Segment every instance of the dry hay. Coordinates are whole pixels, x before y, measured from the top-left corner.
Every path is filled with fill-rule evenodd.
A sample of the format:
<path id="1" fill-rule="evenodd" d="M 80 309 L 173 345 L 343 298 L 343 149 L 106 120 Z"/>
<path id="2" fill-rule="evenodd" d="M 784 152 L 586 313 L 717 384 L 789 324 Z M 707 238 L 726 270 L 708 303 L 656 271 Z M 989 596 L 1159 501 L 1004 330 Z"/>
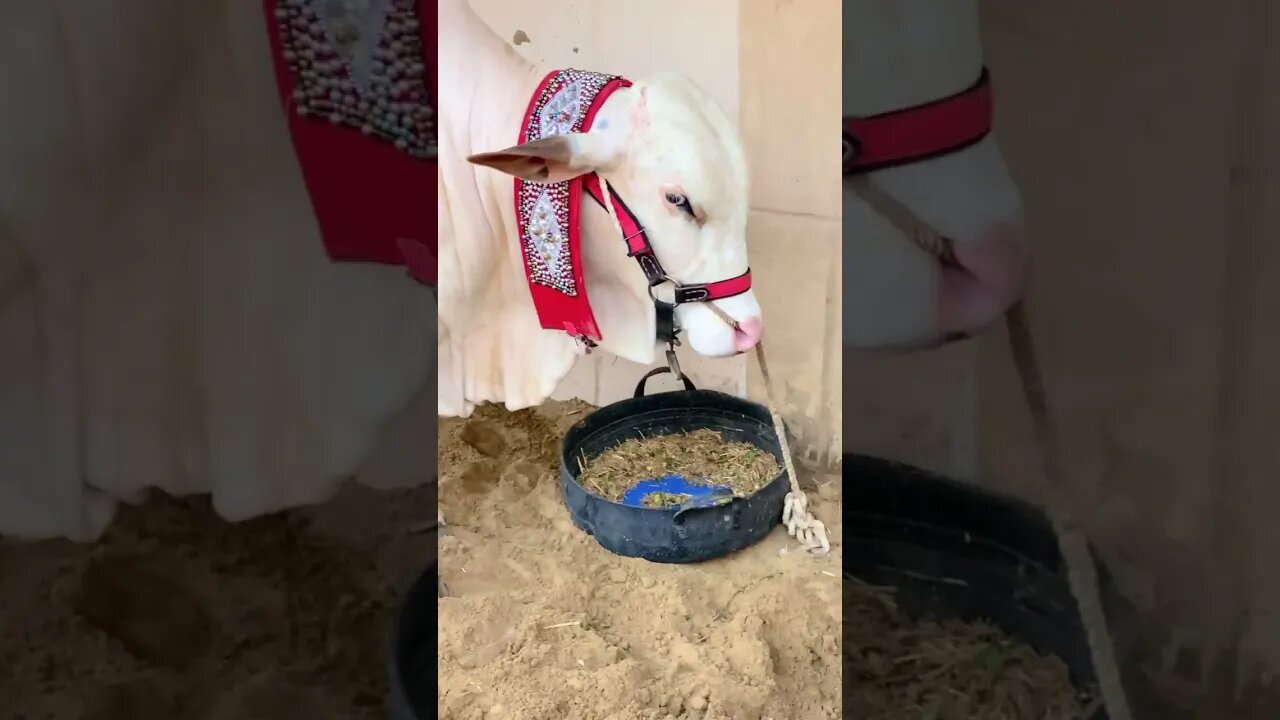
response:
<path id="1" fill-rule="evenodd" d="M 680 475 L 693 484 L 728 487 L 739 497 L 749 496 L 766 485 L 782 471 L 777 459 L 770 453 L 749 442 L 727 440 L 719 431 L 703 428 L 687 432 L 630 439 L 603 452 L 592 460 L 579 459 L 579 482 L 599 496 L 616 502 L 637 483 L 670 475 Z M 678 504 L 687 498 L 679 493 L 663 493 L 661 498 L 651 498 L 654 493 L 646 499 L 646 506 L 664 506 Z"/>
<path id="2" fill-rule="evenodd" d="M 866 585 L 845 577 L 843 617 L 843 664 L 846 716 L 863 720 L 1074 720 L 1086 717 L 1081 697 L 1070 680 L 1067 667 L 1058 657 L 1041 655 L 987 623 L 973 623 L 952 619 L 910 618 L 898 608 L 891 589 Z"/>

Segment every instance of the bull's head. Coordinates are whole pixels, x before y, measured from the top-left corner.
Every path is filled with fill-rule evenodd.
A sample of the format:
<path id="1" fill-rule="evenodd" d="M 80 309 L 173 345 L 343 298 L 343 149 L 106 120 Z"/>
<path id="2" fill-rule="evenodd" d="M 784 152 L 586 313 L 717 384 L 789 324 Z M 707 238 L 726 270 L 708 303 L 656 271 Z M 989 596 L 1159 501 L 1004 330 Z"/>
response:
<path id="1" fill-rule="evenodd" d="M 976 144 L 942 157 L 872 172 L 874 182 L 951 241 L 955 262 L 943 262 L 921 250 L 846 186 L 843 214 L 844 343 L 847 347 L 909 349 L 936 345 L 950 338 L 972 334 L 996 322 L 1025 291 L 1029 270 L 1029 251 L 1021 236 L 1021 200 L 992 133 Z M 873 0 L 847 0 L 843 10 L 843 115 L 868 116 L 923 104 L 961 91 L 978 79 L 983 63 L 977 1 L 939 3 L 934 0 L 903 0 L 891 4 Z"/>
<path id="2" fill-rule="evenodd" d="M 715 282 L 740 275 L 748 269 L 745 228 L 748 214 L 747 170 L 740 135 L 725 113 L 704 91 L 682 76 L 657 75 L 615 92 L 602 107 L 588 132 L 557 135 L 503 150 L 473 155 L 469 160 L 527 180 L 555 183 L 595 171 L 622 197 L 647 232 L 657 258 L 673 281 L 683 284 Z M 643 273 L 630 258 L 604 211 L 589 202 L 583 202 L 583 240 L 588 291 L 603 335 L 602 348 L 638 363 L 652 363 L 655 353 L 653 308 Z M 763 336 L 760 307 L 751 291 L 711 302 L 738 326 L 734 327 L 705 303 L 679 304 L 675 313 L 689 345 L 700 354 L 721 358 L 751 349 Z"/>

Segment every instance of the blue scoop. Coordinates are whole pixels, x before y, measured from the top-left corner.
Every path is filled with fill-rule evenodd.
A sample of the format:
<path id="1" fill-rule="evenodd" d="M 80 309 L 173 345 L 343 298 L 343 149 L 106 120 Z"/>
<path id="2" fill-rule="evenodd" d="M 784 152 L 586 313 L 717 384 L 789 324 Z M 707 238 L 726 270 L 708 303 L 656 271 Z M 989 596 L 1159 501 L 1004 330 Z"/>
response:
<path id="1" fill-rule="evenodd" d="M 673 474 L 656 479 L 643 480 L 625 492 L 621 499 L 623 505 L 651 509 L 655 509 L 644 504 L 644 498 L 655 493 L 665 493 L 689 496 L 684 502 L 669 509 L 685 510 L 706 507 L 712 507 L 726 503 L 734 497 L 733 491 L 728 486 L 715 486 L 692 483 L 682 476 Z"/>

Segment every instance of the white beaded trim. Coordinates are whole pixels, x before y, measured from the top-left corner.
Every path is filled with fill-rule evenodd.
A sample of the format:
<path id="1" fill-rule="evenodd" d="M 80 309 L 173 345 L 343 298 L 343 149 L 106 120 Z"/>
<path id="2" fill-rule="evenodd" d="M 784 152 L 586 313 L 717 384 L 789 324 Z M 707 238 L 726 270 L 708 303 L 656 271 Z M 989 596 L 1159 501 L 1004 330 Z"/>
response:
<path id="1" fill-rule="evenodd" d="M 532 283 L 555 289 L 571 297 L 578 295 L 573 273 L 574 262 L 569 241 L 569 181 L 553 183 L 539 183 L 520 181 L 517 210 L 518 225 Z M 565 68 L 558 72 L 542 91 L 531 109 L 525 140 L 529 142 L 551 136 L 580 131 L 587 112 L 604 86 L 619 76 Z"/>
<path id="2" fill-rule="evenodd" d="M 389 142 L 416 158 L 435 158 L 437 151 L 435 115 L 425 77 L 426 70 L 414 0 L 280 0 L 275 12 L 284 57 L 297 84 L 292 97 L 296 111 L 304 116 L 322 118 L 336 125 L 346 125 Z"/>

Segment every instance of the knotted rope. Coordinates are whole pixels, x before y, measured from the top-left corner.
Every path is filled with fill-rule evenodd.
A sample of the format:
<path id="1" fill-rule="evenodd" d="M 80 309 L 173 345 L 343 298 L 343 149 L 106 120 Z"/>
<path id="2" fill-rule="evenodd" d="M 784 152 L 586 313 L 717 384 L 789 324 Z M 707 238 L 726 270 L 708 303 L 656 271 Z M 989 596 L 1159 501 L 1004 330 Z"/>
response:
<path id="1" fill-rule="evenodd" d="M 774 429 L 780 443 L 786 472 L 790 483 L 790 490 L 784 500 L 783 521 L 789 535 L 797 540 L 807 552 L 823 555 L 831 550 L 825 524 L 812 515 L 808 508 L 808 497 L 800 486 L 790 450 L 785 428 L 776 403 L 762 341 L 756 345 L 756 355 L 764 381 L 767 403 Z"/>
<path id="2" fill-rule="evenodd" d="M 1070 588 L 1076 599 L 1098 681 L 1101 697 L 1112 720 L 1128 720 L 1132 718 L 1102 605 L 1097 569 L 1085 535 L 1076 519 L 1066 492 L 1066 475 L 1062 467 L 1057 431 L 1050 413 L 1025 307 L 1020 302 L 1010 309 L 1006 317 L 1010 346 L 1031 414 L 1042 463 L 1043 493 L 1067 573 Z M 914 213 L 879 188 L 865 175 L 856 175 L 844 179 L 858 195 L 922 250 L 944 262 L 954 263 L 954 256 L 948 241 Z"/>

